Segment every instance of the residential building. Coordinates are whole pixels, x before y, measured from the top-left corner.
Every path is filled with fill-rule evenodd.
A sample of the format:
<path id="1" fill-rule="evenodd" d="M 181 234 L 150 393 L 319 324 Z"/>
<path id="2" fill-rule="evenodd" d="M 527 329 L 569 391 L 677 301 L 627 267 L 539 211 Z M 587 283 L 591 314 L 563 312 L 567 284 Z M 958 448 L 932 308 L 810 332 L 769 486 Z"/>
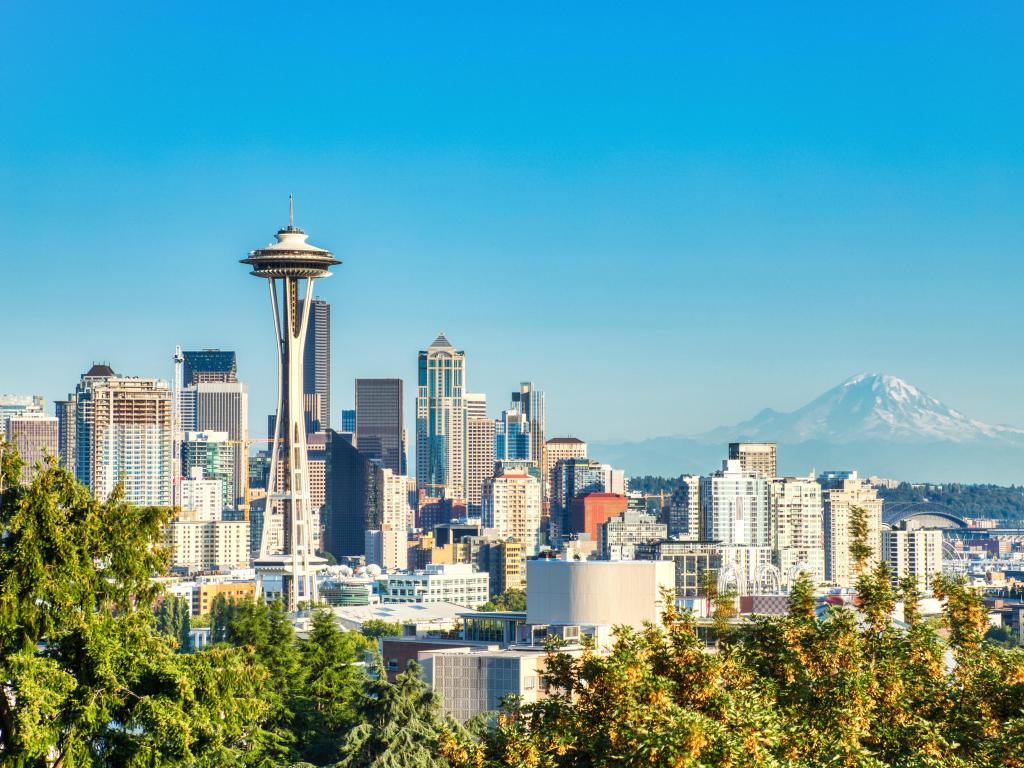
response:
<path id="1" fill-rule="evenodd" d="M 367 530 L 365 554 L 367 564 L 375 564 L 389 571 L 402 570 L 408 568 L 408 531 L 412 524 L 412 510 L 409 504 L 405 476 L 394 474 L 390 469 L 381 467 L 378 463 L 381 507 L 381 525 L 379 529 Z"/>
<path id="2" fill-rule="evenodd" d="M 600 464 L 594 460 L 583 458 L 568 458 L 559 460 L 552 471 L 552 487 L 550 501 L 553 534 L 559 537 L 570 530 L 569 514 L 572 500 L 585 493 L 596 492 L 607 492 L 608 475 Z"/>
<path id="3" fill-rule="evenodd" d="M 329 302 L 317 297 L 312 300 L 309 310 L 308 324 L 303 357 L 303 389 L 306 412 L 307 432 L 325 432 L 331 426 L 331 371 L 330 366 L 331 344 L 331 315 Z M 304 311 L 304 301 L 300 299 L 298 303 L 300 313 Z"/>
<path id="4" fill-rule="evenodd" d="M 934 578 L 943 572 L 943 532 L 939 529 L 912 528 L 904 521 L 897 527 L 881 531 L 881 554 L 883 561 L 887 563 L 894 587 L 898 585 L 901 579 L 910 576 L 915 578 L 921 592 L 931 592 Z"/>
<path id="5" fill-rule="evenodd" d="M 598 526 L 605 523 L 610 519 L 623 514 L 628 509 L 628 498 L 622 495 L 598 491 L 584 493 L 573 498 L 571 503 L 569 533 L 586 534 L 593 542 L 598 542 Z"/>
<path id="6" fill-rule="evenodd" d="M 430 497 L 462 500 L 466 499 L 466 469 L 465 352 L 455 349 L 442 332 L 426 350 L 420 351 L 418 361 L 418 384 L 416 404 L 417 444 L 417 481 Z"/>
<path id="7" fill-rule="evenodd" d="M 83 378 L 77 393 L 76 422 L 76 443 L 77 475 L 98 499 L 106 499 L 119 483 L 123 484 L 125 501 L 138 505 L 168 506 L 172 505 L 172 430 L 172 395 L 167 382 L 154 379 L 117 377 L 108 366 L 94 366 Z"/>
<path id="8" fill-rule="evenodd" d="M 504 472 L 484 481 L 482 523 L 485 528 L 494 529 L 498 538 L 515 540 L 522 543 L 527 558 L 538 554 L 544 542 L 544 534 L 542 528 L 542 489 L 539 477 L 525 472 Z"/>
<path id="9" fill-rule="evenodd" d="M 683 476 L 680 488 L 674 492 L 668 507 L 668 517 L 667 521 L 668 537 L 675 539 L 682 539 L 697 540 L 700 536 L 700 523 L 701 515 L 700 492 L 701 478 L 697 475 Z"/>
<path id="10" fill-rule="evenodd" d="M 667 526 L 659 522 L 655 516 L 640 511 L 627 509 L 619 515 L 598 524 L 598 548 L 603 560 L 634 560 L 636 544 L 656 542 L 665 539 L 667 535 Z"/>
<path id="11" fill-rule="evenodd" d="M 73 392 L 68 394 L 67 399 L 55 401 L 55 413 L 58 420 L 58 458 L 60 466 L 74 472 L 76 468 L 75 440 L 76 436 L 76 411 L 77 399 L 76 394 Z"/>
<path id="12" fill-rule="evenodd" d="M 191 477 L 194 469 L 201 469 L 205 480 L 219 483 L 221 490 L 221 508 L 233 507 L 235 498 L 234 485 L 234 474 L 236 463 L 236 455 L 242 447 L 231 443 L 227 432 L 217 431 L 186 431 L 182 444 L 182 475 L 187 478 Z"/>
<path id="13" fill-rule="evenodd" d="M 192 614 L 201 616 L 209 614 L 215 600 L 218 596 L 222 596 L 229 602 L 238 602 L 254 600 L 255 594 L 255 579 L 230 579 L 222 580 L 200 580 L 193 594 Z"/>
<path id="14" fill-rule="evenodd" d="M 735 442 L 729 444 L 729 459 L 738 460 L 742 471 L 752 473 L 769 480 L 778 476 L 777 465 L 777 447 L 776 443 L 754 442 Z"/>
<path id="15" fill-rule="evenodd" d="M 446 602 L 474 609 L 489 599 L 489 574 L 478 572 L 470 564 L 430 564 L 424 569 L 409 573 L 388 574 L 381 579 L 381 600 L 385 603 L 423 603 Z"/>
<path id="16" fill-rule="evenodd" d="M 826 579 L 838 587 L 850 587 L 854 585 L 857 576 L 852 558 L 850 554 L 852 509 L 861 508 L 865 512 L 867 527 L 867 543 L 873 551 L 873 562 L 880 558 L 881 537 L 882 501 L 873 487 L 858 476 L 856 472 L 851 472 L 824 493 L 824 522 L 825 572 Z"/>
<path id="17" fill-rule="evenodd" d="M 384 524 L 381 529 L 373 530 L 367 530 L 365 534 L 365 556 L 367 564 L 378 565 L 386 572 L 399 571 L 405 570 L 408 566 L 407 533 L 405 529 L 398 530 L 389 524 Z"/>
<path id="18" fill-rule="evenodd" d="M 181 481 L 181 510 L 180 519 L 199 522 L 210 522 L 222 520 L 223 504 L 223 481 L 216 479 L 205 478 L 203 466 L 195 466 L 190 468 L 187 478 Z"/>
<path id="19" fill-rule="evenodd" d="M 466 474 L 467 478 L 466 499 L 470 514 L 479 515 L 482 509 L 483 489 L 485 480 L 493 476 L 495 459 L 495 434 L 496 422 L 487 417 L 486 404 L 486 394 L 466 393 L 464 397 L 466 409 Z"/>
<path id="20" fill-rule="evenodd" d="M 357 379 L 355 381 L 355 445 L 368 458 L 380 460 L 383 466 L 398 476 L 406 475 L 405 465 L 403 433 L 403 383 L 401 379 Z"/>
<path id="21" fill-rule="evenodd" d="M 21 481 L 26 484 L 30 481 L 37 465 L 43 465 L 47 457 L 57 457 L 59 450 L 59 430 L 57 417 L 33 410 L 26 410 L 20 414 L 7 417 L 6 428 L 6 440 L 14 445 L 24 463 L 21 472 Z"/>
<path id="22" fill-rule="evenodd" d="M 798 569 L 806 572 L 817 585 L 825 581 L 824 515 L 821 485 L 811 476 L 806 478 L 790 477 L 772 479 L 769 486 L 772 535 L 773 563 L 787 580 L 792 580 Z"/>
<path id="23" fill-rule="evenodd" d="M 555 469 L 559 461 L 571 459 L 587 459 L 587 443 L 575 437 L 556 437 L 545 441 L 543 460 L 541 467 L 546 486 L 545 499 L 551 498 L 554 492 L 554 477 Z"/>
<path id="24" fill-rule="evenodd" d="M 173 571 L 189 573 L 223 571 L 248 567 L 250 563 L 250 537 L 248 521 L 174 520 L 168 527 L 165 541 L 171 550 L 171 566 Z"/>
<path id="25" fill-rule="evenodd" d="M 740 460 L 730 459 L 723 462 L 722 470 L 701 479 L 700 496 L 702 518 L 700 539 L 718 541 L 725 545 L 769 546 L 771 541 L 769 506 L 768 481 L 756 472 L 742 470 Z"/>

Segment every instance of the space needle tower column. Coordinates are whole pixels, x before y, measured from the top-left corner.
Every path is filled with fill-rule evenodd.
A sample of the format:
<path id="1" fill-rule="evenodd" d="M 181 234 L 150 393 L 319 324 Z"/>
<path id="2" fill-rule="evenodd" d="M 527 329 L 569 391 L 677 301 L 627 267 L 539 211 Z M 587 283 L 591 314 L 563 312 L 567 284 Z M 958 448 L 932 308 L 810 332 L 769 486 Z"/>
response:
<path id="1" fill-rule="evenodd" d="M 276 242 L 252 252 L 241 263 L 252 266 L 251 275 L 268 281 L 277 339 L 279 384 L 275 432 L 272 445 L 268 496 L 258 556 L 254 563 L 257 579 L 257 592 L 266 599 L 275 591 L 267 587 L 279 580 L 281 597 L 288 611 L 296 610 L 300 603 L 318 602 L 317 573 L 327 562 L 316 554 L 310 497 L 303 395 L 303 359 L 314 280 L 330 276 L 329 268 L 340 263 L 330 252 L 307 243 L 307 235 L 293 224 L 293 209 L 290 197 L 289 226 L 276 232 Z M 272 536 L 272 508 L 278 511 L 282 523 L 283 541 Z"/>

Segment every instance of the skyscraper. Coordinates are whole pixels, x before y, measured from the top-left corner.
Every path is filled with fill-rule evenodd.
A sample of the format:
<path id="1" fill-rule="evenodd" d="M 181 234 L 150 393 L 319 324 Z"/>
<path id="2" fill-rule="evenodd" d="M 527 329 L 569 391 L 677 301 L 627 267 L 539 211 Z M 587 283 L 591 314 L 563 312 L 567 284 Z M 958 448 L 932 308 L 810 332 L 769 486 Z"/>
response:
<path id="1" fill-rule="evenodd" d="M 109 366 L 94 366 L 82 378 L 77 392 L 76 423 L 76 442 L 77 474 L 98 499 L 106 499 L 118 483 L 123 483 L 126 501 L 134 504 L 164 506 L 172 504 L 173 435 L 171 390 L 167 382 L 154 379 L 115 376 Z"/>
<path id="2" fill-rule="evenodd" d="M 234 476 L 237 453 L 241 452 L 242 446 L 230 443 L 227 431 L 188 431 L 184 433 L 182 444 L 182 471 L 184 478 L 192 477 L 194 469 L 201 469 L 205 480 L 219 482 L 221 490 L 220 507 L 234 506 L 235 493 Z"/>
<path id="3" fill-rule="evenodd" d="M 543 544 L 541 482 L 539 476 L 522 472 L 507 472 L 488 479 L 484 482 L 482 522 L 485 527 L 495 529 L 502 539 L 510 538 L 523 543 L 525 556 L 536 556 Z"/>
<path id="4" fill-rule="evenodd" d="M 341 413 L 341 427 L 339 431 L 346 433 L 355 434 L 356 428 L 356 413 L 355 409 L 344 409 Z"/>
<path id="5" fill-rule="evenodd" d="M 403 383 L 401 379 L 355 379 L 355 403 L 356 419 L 355 432 L 357 449 L 368 457 L 380 460 L 384 466 L 396 475 L 405 475 L 402 431 L 403 427 Z"/>
<path id="6" fill-rule="evenodd" d="M 183 386 L 190 386 L 204 382 L 232 382 L 237 381 L 237 364 L 235 352 L 216 349 L 206 349 L 195 351 L 186 351 L 182 352 L 183 364 Z"/>
<path id="7" fill-rule="evenodd" d="M 495 459 L 495 421 L 487 417 L 486 395 L 479 393 L 466 393 L 464 397 L 466 405 L 466 473 L 467 477 L 466 498 L 468 510 L 471 515 L 481 515 L 484 483 L 494 475 Z"/>
<path id="8" fill-rule="evenodd" d="M 722 470 L 701 479 L 700 498 L 702 510 L 701 539 L 721 542 L 725 546 L 768 547 L 771 539 L 769 512 L 768 481 L 757 473 L 743 470 L 739 460 L 730 459 L 723 462 Z"/>
<path id="9" fill-rule="evenodd" d="M 308 317 L 308 330 L 305 341 L 303 377 L 303 393 L 308 396 L 305 400 L 306 404 L 308 432 L 324 431 L 331 427 L 330 412 L 331 383 L 330 360 L 331 349 L 330 306 L 327 301 L 317 297 L 311 301 Z M 303 313 L 303 300 L 299 299 L 299 312 Z"/>
<path id="10" fill-rule="evenodd" d="M 31 395 L 0 394 L 0 437 L 6 435 L 7 420 L 27 412 L 44 413 L 44 401 L 41 396 Z"/>
<path id="11" fill-rule="evenodd" d="M 876 489 L 860 478 L 856 472 L 850 472 L 833 483 L 824 493 L 824 535 L 826 579 L 838 586 L 845 587 L 853 586 L 857 575 L 849 549 L 851 541 L 850 534 L 851 511 L 856 506 L 866 512 L 867 532 L 867 543 L 873 551 L 872 562 L 881 559 L 881 525 L 883 500 L 878 497 Z"/>
<path id="12" fill-rule="evenodd" d="M 529 423 L 530 441 L 530 456 L 541 470 L 545 468 L 546 418 L 547 414 L 545 392 L 536 389 L 532 382 L 521 382 L 519 390 L 512 393 L 511 399 L 512 407 L 524 415 Z"/>
<path id="13" fill-rule="evenodd" d="M 303 405 L 307 367 L 304 360 L 308 339 L 314 280 L 330 276 L 329 267 L 340 263 L 330 253 L 307 242 L 307 235 L 293 225 L 290 211 L 289 226 L 276 232 L 276 242 L 252 252 L 241 262 L 252 267 L 252 276 L 268 280 L 274 317 L 279 376 L 278 406 L 271 460 L 270 484 L 275 486 L 268 494 L 268 518 L 276 501 L 281 511 L 283 539 L 281 548 L 271 548 L 268 536 L 273 527 L 268 519 L 263 520 L 259 558 L 254 563 L 257 575 L 257 589 L 265 596 L 279 593 L 289 610 L 295 610 L 301 602 L 318 602 L 317 573 L 326 562 L 314 551 L 319 535 L 310 501 L 305 415 Z M 329 329 L 322 322 L 315 334 L 329 345 Z M 314 357 L 322 354 L 324 346 L 314 340 Z M 329 393 L 329 373 L 322 377 Z M 282 464 L 281 480 L 278 484 L 278 463 Z"/>
<path id="14" fill-rule="evenodd" d="M 778 476 L 777 467 L 777 447 L 775 443 L 734 442 L 729 444 L 729 459 L 738 460 L 742 471 L 755 473 L 764 478 L 771 479 Z"/>
<path id="15" fill-rule="evenodd" d="M 224 432 L 236 447 L 233 460 L 234 464 L 229 495 L 225 501 L 225 506 L 236 508 L 244 503 L 244 492 L 248 469 L 245 446 L 248 440 L 248 394 L 246 385 L 236 380 L 233 371 L 230 379 L 210 380 L 199 379 L 196 383 L 185 387 L 180 397 L 181 409 L 181 427 L 183 432 Z M 184 477 L 189 473 L 183 471 Z"/>
<path id="16" fill-rule="evenodd" d="M 770 504 L 772 523 L 772 538 L 773 562 L 784 578 L 788 578 L 791 572 L 798 566 L 808 574 L 816 584 L 825 581 L 825 564 L 823 522 L 823 507 L 821 486 L 814 478 L 787 477 L 771 479 L 770 484 Z"/>
<path id="17" fill-rule="evenodd" d="M 535 459 L 532 452 L 533 444 L 530 422 L 525 414 L 513 408 L 503 411 L 501 416 L 495 423 L 495 456 L 497 460 L 512 460 L 517 459 L 530 460 Z"/>
<path id="18" fill-rule="evenodd" d="M 72 392 L 68 394 L 68 399 L 55 401 L 55 412 L 58 423 L 58 457 L 60 466 L 74 472 L 76 467 L 75 435 L 76 431 L 76 407 L 77 403 L 76 394 Z"/>
<path id="19" fill-rule="evenodd" d="M 429 497 L 442 497 L 454 500 L 464 500 L 466 495 L 466 445 L 465 440 L 466 418 L 464 398 L 465 378 L 465 352 L 455 349 L 442 332 L 426 350 L 420 351 L 418 361 L 418 384 L 416 404 L 417 446 L 417 481 Z"/>
<path id="20" fill-rule="evenodd" d="M 587 458 L 587 445 L 584 441 L 574 437 L 557 437 L 546 440 L 542 464 L 543 476 L 547 488 L 545 498 L 550 501 L 553 497 L 555 492 L 554 481 L 554 473 L 556 465 L 560 460 L 576 458 Z"/>
<path id="21" fill-rule="evenodd" d="M 323 513 L 325 549 L 337 558 L 365 555 L 366 531 L 380 530 L 383 523 L 383 481 L 381 468 L 365 456 L 340 433 L 328 430 L 325 478 L 325 503 Z"/>

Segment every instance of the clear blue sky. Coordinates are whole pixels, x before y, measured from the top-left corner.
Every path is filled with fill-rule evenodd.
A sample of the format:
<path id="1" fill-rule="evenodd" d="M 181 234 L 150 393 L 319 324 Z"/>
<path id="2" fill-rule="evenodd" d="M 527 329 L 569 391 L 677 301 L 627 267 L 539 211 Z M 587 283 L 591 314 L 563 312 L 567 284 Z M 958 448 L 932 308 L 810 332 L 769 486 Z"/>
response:
<path id="1" fill-rule="evenodd" d="M 521 378 L 546 388 L 553 431 L 600 439 L 686 433 L 740 420 L 767 406 L 790 410 L 859 370 L 893 372 L 978 419 L 1024 425 L 1021 342 L 1024 239 L 1024 12 L 1020 3 L 708 4 L 706 10 L 681 10 L 680 5 L 413 3 L 4 3 L 0 6 L 0 302 L 3 326 L 0 391 L 61 396 L 94 360 L 109 360 L 118 372 L 170 378 L 172 346 L 234 348 L 251 391 L 253 426 L 262 430 L 275 393 L 272 330 L 266 291 L 236 262 L 286 222 L 287 193 L 296 193 L 297 223 L 345 261 L 319 292 L 334 305 L 334 407 L 349 406 L 355 376 L 401 376 L 413 387 L 416 352 L 442 330 L 468 354 L 468 387 L 486 392 L 495 413 Z"/>

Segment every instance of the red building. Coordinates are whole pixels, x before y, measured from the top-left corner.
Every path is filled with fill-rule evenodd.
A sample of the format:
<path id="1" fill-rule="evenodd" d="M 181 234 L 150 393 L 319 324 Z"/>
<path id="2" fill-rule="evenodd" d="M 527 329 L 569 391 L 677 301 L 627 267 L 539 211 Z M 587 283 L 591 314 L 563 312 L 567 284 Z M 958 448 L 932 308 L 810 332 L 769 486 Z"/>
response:
<path id="1" fill-rule="evenodd" d="M 628 508 L 628 498 L 618 494 L 599 492 L 593 492 L 581 495 L 572 500 L 570 510 L 570 532 L 579 534 L 587 533 L 594 542 L 598 540 L 598 526 L 611 518 L 619 515 Z"/>

